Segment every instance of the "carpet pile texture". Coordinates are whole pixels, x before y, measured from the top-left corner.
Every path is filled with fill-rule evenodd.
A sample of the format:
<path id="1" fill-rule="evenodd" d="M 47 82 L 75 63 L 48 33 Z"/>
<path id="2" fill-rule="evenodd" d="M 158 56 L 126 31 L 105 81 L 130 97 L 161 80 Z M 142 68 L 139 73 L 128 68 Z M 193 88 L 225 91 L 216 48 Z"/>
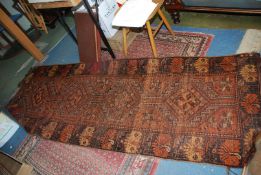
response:
<path id="1" fill-rule="evenodd" d="M 159 159 L 152 157 L 145 156 L 139 155 L 134 155 L 119 153 L 118 152 L 106 151 L 98 149 L 86 148 L 74 145 L 65 144 L 48 140 L 42 139 L 36 136 L 30 136 L 25 139 L 23 143 L 16 152 L 14 156 L 19 160 L 26 163 L 34 167 L 33 174 L 36 175 L 62 175 L 66 174 L 83 175 L 89 174 L 92 175 L 109 175 L 113 174 L 116 175 L 129 174 L 142 175 L 146 174 L 151 175 L 155 174 L 155 172 L 159 163 Z"/>
<path id="2" fill-rule="evenodd" d="M 43 67 L 39 67 L 33 70 L 21 84 L 21 88 L 8 105 L 8 109 L 17 120 L 29 133 L 38 135 L 44 138 L 72 144 L 122 152 L 148 155 L 172 159 L 211 163 L 237 167 L 243 166 L 246 162 L 251 149 L 254 136 L 260 129 L 261 124 L 260 89 L 260 55 L 253 53 L 219 57 L 179 57 L 152 59 L 139 59 L 107 61 L 87 69 L 84 64 Z"/>
<path id="3" fill-rule="evenodd" d="M 214 37 L 213 35 L 201 33 L 185 32 L 175 32 L 174 36 L 166 30 L 162 29 L 155 37 L 155 42 L 157 50 L 157 54 L 161 57 L 184 56 L 205 56 L 212 41 Z M 123 52 L 113 50 L 117 59 L 128 58 L 149 58 L 153 57 L 153 55 L 147 31 L 143 31 L 145 32 L 140 32 L 128 48 L 128 55 L 124 56 Z M 107 51 L 103 51 L 101 55 L 101 60 L 106 60 L 111 57 Z"/>

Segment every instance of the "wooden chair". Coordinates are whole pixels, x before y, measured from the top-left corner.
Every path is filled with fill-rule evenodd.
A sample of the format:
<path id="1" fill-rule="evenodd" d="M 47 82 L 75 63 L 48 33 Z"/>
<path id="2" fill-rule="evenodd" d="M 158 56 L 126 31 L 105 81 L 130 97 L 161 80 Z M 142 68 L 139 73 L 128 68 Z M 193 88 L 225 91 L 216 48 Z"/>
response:
<path id="1" fill-rule="evenodd" d="M 0 24 L 4 27 L 6 31 L 12 35 L 28 52 L 32 54 L 33 58 L 34 56 L 36 60 L 41 61 L 44 57 L 43 53 L 39 50 L 17 25 L 13 21 L 0 6 Z"/>
<path id="2" fill-rule="evenodd" d="M 9 46 L 14 44 L 14 42 L 9 39 L 7 35 L 6 37 L 5 30 L 5 28 L 4 27 L 0 25 L 0 35 L 8 44 L 5 46 L 0 46 L 0 48 L 11 47 Z M 10 18 L 13 22 L 17 23 L 17 22 L 22 16 L 22 14 L 14 14 L 16 15 L 11 15 Z"/>
<path id="3" fill-rule="evenodd" d="M 154 58 L 155 57 L 157 57 L 157 52 L 156 45 L 154 39 L 154 38 L 164 23 L 170 33 L 174 36 L 174 33 L 164 14 L 161 10 L 161 8 L 164 2 L 164 0 L 155 0 L 155 3 L 157 3 L 157 5 L 153 11 L 148 18 L 145 24 L 147 29 L 151 46 Z M 130 30 L 129 28 L 125 27 L 122 28 L 123 32 L 123 47 L 124 55 L 127 56 L 127 35 Z M 161 20 L 160 22 L 154 31 L 153 33 L 152 29 L 151 24 L 150 22 L 153 17 L 158 14 L 160 16 Z"/>
<path id="4" fill-rule="evenodd" d="M 48 33 L 48 31 L 43 18 L 41 14 L 40 14 L 38 10 L 36 10 L 32 4 L 28 3 L 28 1 L 26 0 L 18 0 L 18 5 L 19 7 L 26 16 L 33 26 L 40 30 L 42 30 L 46 33 Z"/>

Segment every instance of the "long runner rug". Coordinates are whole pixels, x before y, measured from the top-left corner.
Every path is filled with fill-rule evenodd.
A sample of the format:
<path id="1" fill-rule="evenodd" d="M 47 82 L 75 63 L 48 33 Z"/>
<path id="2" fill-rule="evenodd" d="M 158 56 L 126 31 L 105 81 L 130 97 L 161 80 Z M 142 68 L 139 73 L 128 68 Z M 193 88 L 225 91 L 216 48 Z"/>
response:
<path id="1" fill-rule="evenodd" d="M 85 69 L 84 64 L 46 67 L 39 67 L 32 71 L 23 82 L 19 91 L 9 104 L 8 109 L 21 125 L 30 133 L 38 135 L 44 138 L 62 142 L 122 152 L 149 155 L 172 159 L 211 163 L 232 166 L 242 166 L 246 163 L 255 133 L 259 131 L 261 123 L 260 96 L 260 54 L 241 54 L 232 56 L 220 57 L 182 57 L 155 59 L 140 59 L 109 61 L 99 65 L 100 69 L 95 68 L 90 70 Z"/>
<path id="2" fill-rule="evenodd" d="M 144 175 L 146 174 L 151 175 L 155 174 L 156 169 L 158 165 L 159 161 L 157 158 L 139 155 L 134 155 L 119 153 L 120 152 L 105 151 L 98 149 L 86 148 L 78 146 L 66 144 L 61 143 L 43 139 L 35 136 L 29 136 L 20 147 L 16 152 L 14 156 L 19 160 L 28 163 L 34 167 L 33 175 L 65 175 L 69 174 L 78 175 L 122 175 L 127 174 Z"/>

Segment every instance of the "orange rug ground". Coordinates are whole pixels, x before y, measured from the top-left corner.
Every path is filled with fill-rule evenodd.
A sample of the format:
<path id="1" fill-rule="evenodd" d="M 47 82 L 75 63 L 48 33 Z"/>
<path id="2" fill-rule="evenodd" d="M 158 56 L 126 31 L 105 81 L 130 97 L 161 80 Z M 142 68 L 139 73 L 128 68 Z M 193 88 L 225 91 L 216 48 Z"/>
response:
<path id="1" fill-rule="evenodd" d="M 261 119 L 260 100 L 260 54 L 242 54 L 233 56 L 219 57 L 180 57 L 156 59 L 139 59 L 108 61 L 96 66 L 95 69 L 86 70 L 84 64 L 46 67 L 38 67 L 30 73 L 21 85 L 21 89 L 11 101 L 8 106 L 9 110 L 21 125 L 25 127 L 27 131 L 45 138 L 62 142 L 122 152 L 149 155 L 179 160 L 186 160 L 198 162 L 205 162 L 237 167 L 245 164 L 249 155 L 255 133 L 260 129 Z"/>

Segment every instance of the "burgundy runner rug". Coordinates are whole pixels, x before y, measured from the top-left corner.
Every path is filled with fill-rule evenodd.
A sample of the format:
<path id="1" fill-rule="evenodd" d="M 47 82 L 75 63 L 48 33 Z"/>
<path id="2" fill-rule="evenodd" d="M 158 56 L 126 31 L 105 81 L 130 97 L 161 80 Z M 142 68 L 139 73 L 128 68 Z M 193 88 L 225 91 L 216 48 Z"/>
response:
<path id="1" fill-rule="evenodd" d="M 87 148 L 74 145 L 65 144 L 48 140 L 42 139 L 36 136 L 32 137 L 30 135 L 19 148 L 16 152 L 14 156 L 19 160 L 26 163 L 30 164 L 34 167 L 33 174 L 36 175 L 65 175 L 69 174 L 80 175 L 84 175 L 88 174 L 93 175 L 118 175 L 129 174 L 142 175 L 146 174 L 151 175 L 155 174 L 159 162 L 158 158 L 139 155 L 133 155 L 110 151 L 106 151 L 98 149 Z"/>
<path id="2" fill-rule="evenodd" d="M 252 145 L 254 135 L 260 128 L 261 123 L 260 96 L 260 54 L 242 54 L 233 56 L 217 57 L 179 57 L 155 59 L 139 59 L 108 61 L 100 65 L 100 69 L 87 70 L 82 64 L 46 67 L 39 67 L 32 71 L 23 82 L 19 91 L 7 107 L 21 125 L 25 127 L 28 132 L 45 138 L 62 142 L 121 152 L 149 155 L 172 159 L 211 163 L 237 167 L 245 164 Z"/>

